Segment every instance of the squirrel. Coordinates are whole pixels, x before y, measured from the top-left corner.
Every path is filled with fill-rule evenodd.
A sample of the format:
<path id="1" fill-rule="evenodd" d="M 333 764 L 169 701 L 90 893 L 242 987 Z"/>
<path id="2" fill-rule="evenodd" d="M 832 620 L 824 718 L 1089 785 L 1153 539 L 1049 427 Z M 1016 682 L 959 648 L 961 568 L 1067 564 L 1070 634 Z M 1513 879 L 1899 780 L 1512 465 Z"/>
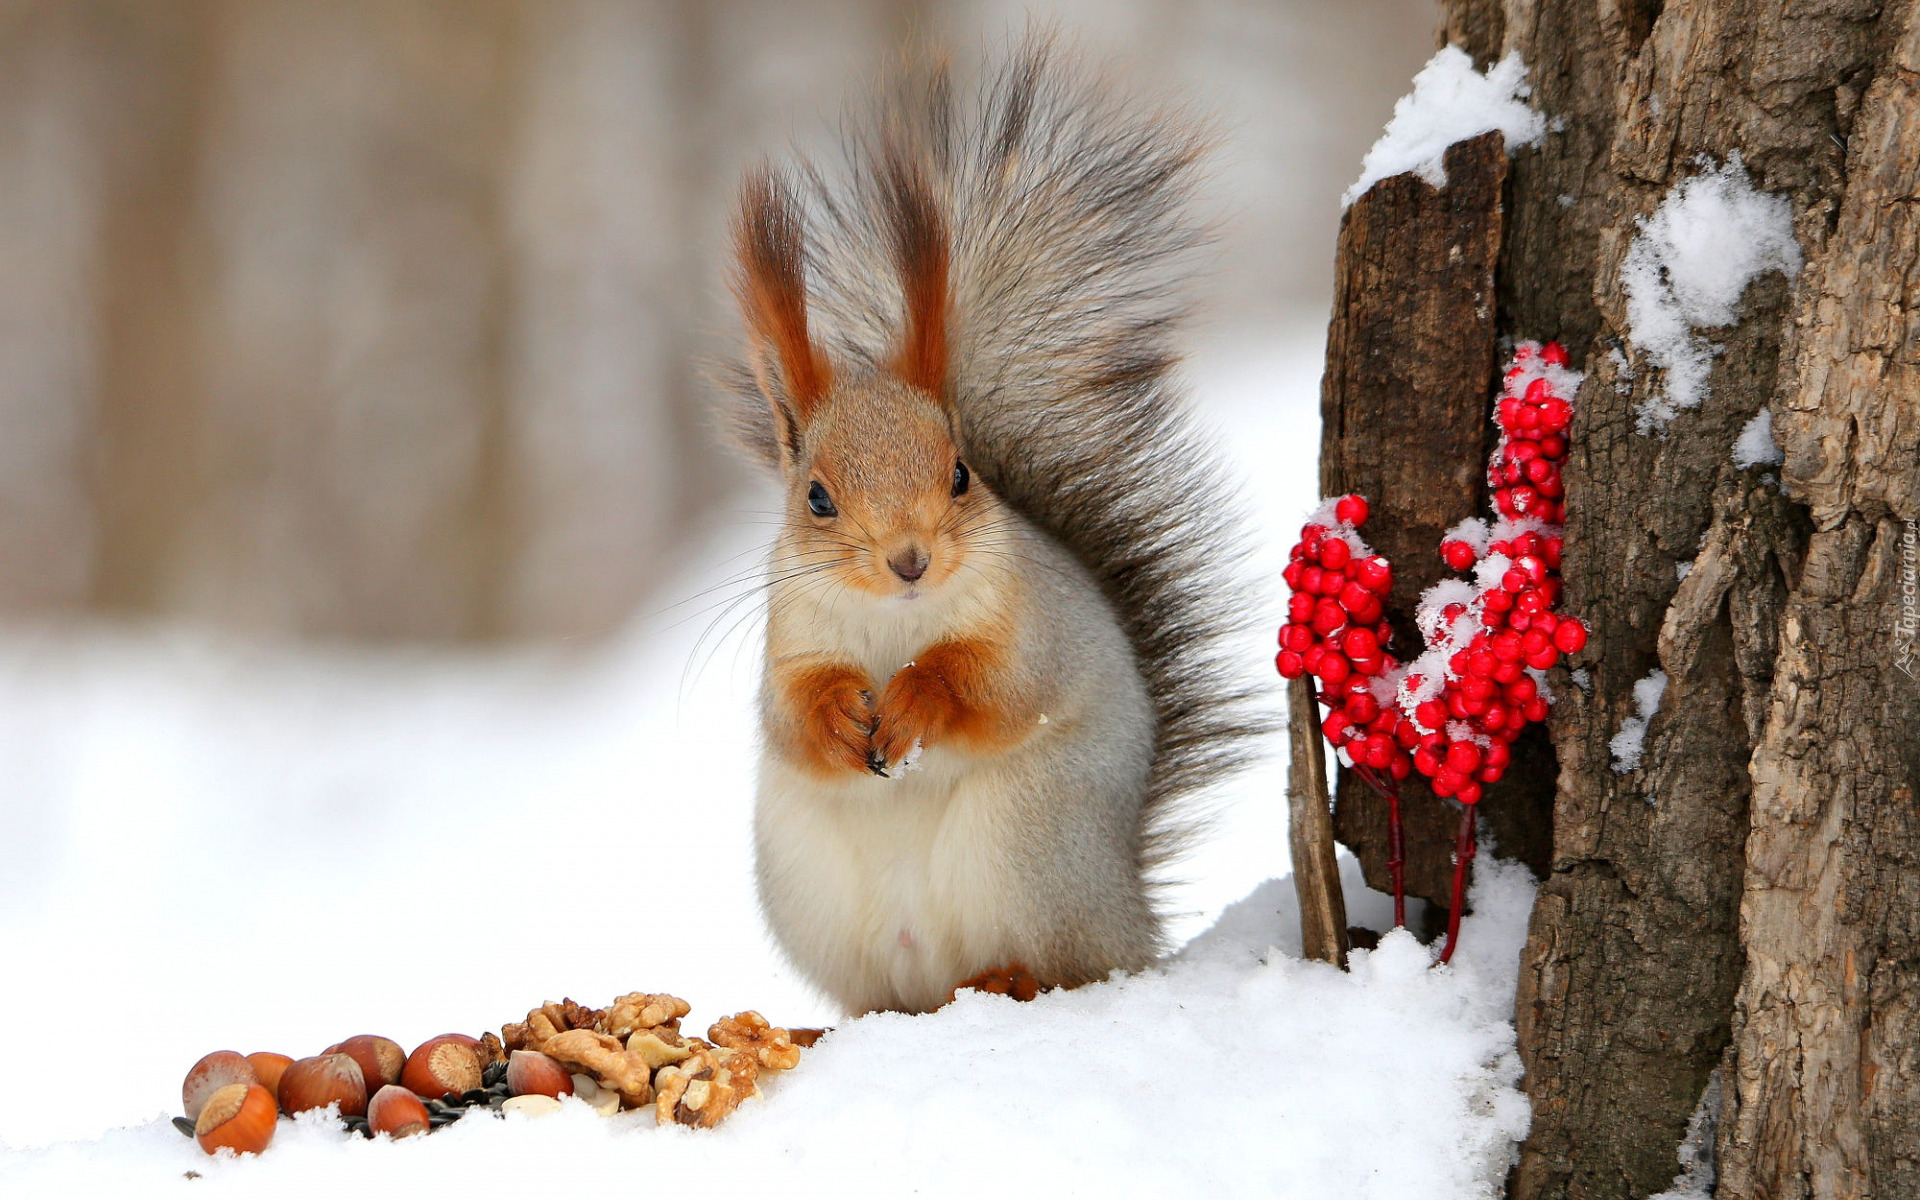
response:
<path id="1" fill-rule="evenodd" d="M 755 837 L 757 893 L 772 934 L 802 975 L 851 1013 L 938 1008 L 967 980 L 1010 969 L 1042 988 L 1071 987 L 1149 965 L 1166 948 L 1155 880 L 1197 825 L 1185 802 L 1243 760 L 1266 723 L 1222 639 L 1236 627 L 1237 507 L 1173 384 L 1171 334 L 1186 309 L 1169 271 L 1203 236 L 1184 211 L 1206 136 L 1178 112 L 1133 102 L 1036 35 L 1024 40 L 974 98 L 960 100 L 944 62 L 907 68 L 877 90 L 878 104 L 847 125 L 839 170 L 769 164 L 747 173 L 732 230 L 732 288 L 744 314 L 745 351 L 728 372 L 736 437 L 781 480 L 784 511 L 769 570 Z"/>

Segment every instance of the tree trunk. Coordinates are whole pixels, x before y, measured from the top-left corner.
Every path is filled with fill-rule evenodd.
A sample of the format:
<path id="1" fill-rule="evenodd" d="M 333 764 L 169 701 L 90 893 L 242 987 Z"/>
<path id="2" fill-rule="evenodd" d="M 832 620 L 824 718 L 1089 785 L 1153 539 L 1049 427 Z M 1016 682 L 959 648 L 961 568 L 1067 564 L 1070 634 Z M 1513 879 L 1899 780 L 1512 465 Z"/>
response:
<path id="1" fill-rule="evenodd" d="M 1514 156 L 1498 285 L 1500 334 L 1564 341 L 1585 371 L 1568 473 L 1567 608 L 1590 624 L 1586 688 L 1561 685 L 1552 730 L 1560 766 L 1551 857 L 1524 957 L 1517 1020 L 1535 1121 L 1512 1180 L 1513 1197 L 1646 1197 L 1676 1175 L 1675 1148 L 1715 1066 L 1729 1071 L 1719 1135 L 1721 1197 L 1920 1195 L 1920 965 L 1920 735 L 1913 634 L 1914 522 L 1920 515 L 1920 261 L 1920 0 L 1845 0 L 1804 7 L 1737 1 L 1444 0 L 1446 31 L 1483 62 L 1516 51 L 1531 68 L 1532 102 L 1557 123 L 1541 145 Z M 1774 272 L 1747 287 L 1736 324 L 1709 332 L 1717 345 L 1704 402 L 1652 435 L 1636 431 L 1635 412 L 1667 382 L 1632 338 L 1621 267 L 1645 217 L 1677 183 L 1738 153 L 1757 190 L 1788 197 L 1806 264 L 1791 282 Z M 1634 684 L 1659 667 L 1670 679 L 1638 771 L 1614 771 L 1609 743 L 1635 709 Z M 1781 469 L 1736 467 L 1729 451 L 1747 421 L 1768 406 L 1786 459 Z"/>

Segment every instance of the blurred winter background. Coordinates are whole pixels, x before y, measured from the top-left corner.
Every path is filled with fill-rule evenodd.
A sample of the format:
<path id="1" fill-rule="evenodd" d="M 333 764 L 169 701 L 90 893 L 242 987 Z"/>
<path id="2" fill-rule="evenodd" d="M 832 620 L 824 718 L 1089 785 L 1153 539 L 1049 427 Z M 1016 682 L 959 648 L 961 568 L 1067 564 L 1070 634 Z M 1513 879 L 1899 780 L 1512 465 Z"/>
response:
<path id="1" fill-rule="evenodd" d="M 0 1088 L 0 1138 L 17 1149 L 147 1119 L 176 1105 L 178 1074 L 206 1049 L 306 1052 L 363 1029 L 412 1042 L 445 1028 L 492 1027 L 564 992 L 592 1002 L 635 987 L 680 991 L 705 1016 L 750 1005 L 792 1024 L 832 1017 L 780 964 L 760 931 L 748 891 L 755 570 L 770 494 L 710 437 L 702 366 L 733 334 L 717 258 L 738 172 L 764 152 L 829 130 L 844 91 L 912 35 L 946 41 L 967 61 L 1039 15 L 1152 88 L 1179 92 L 1216 114 L 1222 135 L 1203 205 L 1218 221 L 1187 366 L 1198 406 L 1241 468 L 1273 541 L 1314 500 L 1318 373 L 1341 191 L 1435 41 L 1429 0 L 1119 0 L 1026 4 L 963 0 L 4 0 L 0 18 L 0 1026 L 47 1065 L 75 1061 L 56 1029 L 104 1029 L 121 1047 L 110 1087 L 99 1071 L 48 1070 L 43 1089 Z M 1221 792 L 1218 835 L 1182 867 L 1178 930 L 1189 936 L 1286 865 L 1281 774 L 1271 766 Z M 1250 617 L 1249 670 L 1267 671 L 1279 599 Z"/>

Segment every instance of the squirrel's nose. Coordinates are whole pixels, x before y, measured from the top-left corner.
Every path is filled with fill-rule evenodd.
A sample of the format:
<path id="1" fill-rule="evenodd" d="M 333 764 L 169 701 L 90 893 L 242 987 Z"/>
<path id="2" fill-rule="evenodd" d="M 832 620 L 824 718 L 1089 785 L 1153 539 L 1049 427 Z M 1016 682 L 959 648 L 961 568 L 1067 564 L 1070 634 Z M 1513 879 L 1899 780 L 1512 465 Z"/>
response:
<path id="1" fill-rule="evenodd" d="M 913 547 L 889 557 L 888 564 L 892 571 L 904 581 L 911 583 L 917 581 L 924 575 L 931 556 L 924 549 Z"/>

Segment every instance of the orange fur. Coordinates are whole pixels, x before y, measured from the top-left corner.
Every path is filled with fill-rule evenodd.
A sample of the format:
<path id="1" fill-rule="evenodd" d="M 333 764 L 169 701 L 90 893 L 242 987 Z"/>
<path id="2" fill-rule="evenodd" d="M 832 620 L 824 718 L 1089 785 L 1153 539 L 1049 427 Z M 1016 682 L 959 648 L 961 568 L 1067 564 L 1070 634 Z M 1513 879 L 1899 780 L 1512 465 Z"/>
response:
<path id="1" fill-rule="evenodd" d="M 786 394 L 797 410 L 792 416 L 804 423 L 831 386 L 831 368 L 825 355 L 812 343 L 808 329 L 804 233 L 800 214 L 786 185 L 773 172 L 764 170 L 749 177 L 742 189 L 742 209 L 735 223 L 734 240 L 739 266 L 734 286 L 755 344 L 763 351 L 771 349 L 782 366 Z M 762 376 L 761 389 L 779 410 L 778 391 Z M 782 433 L 792 445 L 793 431 L 789 428 Z"/>
<path id="2" fill-rule="evenodd" d="M 1005 995 L 1019 1002 L 1033 1001 L 1044 988 L 1037 978 L 1022 962 L 1015 961 L 1004 966 L 991 969 L 964 980 L 955 985 L 949 996 L 949 1003 L 958 998 L 958 993 L 963 990 L 973 990 L 991 994 Z"/>
<path id="3" fill-rule="evenodd" d="M 899 378 L 945 402 L 948 369 L 947 330 L 949 244 L 944 218 L 924 177 L 909 159 L 897 152 L 888 154 L 884 168 L 885 208 L 905 305 L 903 340 L 893 367 Z"/>
<path id="4" fill-rule="evenodd" d="M 849 771 L 867 773 L 873 723 L 873 685 L 864 672 L 844 664 L 825 663 L 776 672 L 779 707 L 784 718 L 775 729 L 787 757 L 813 774 L 827 776 Z"/>
<path id="5" fill-rule="evenodd" d="M 914 663 L 894 674 L 876 706 L 877 720 L 871 745 L 887 763 L 896 762 L 907 755 L 917 740 L 924 746 L 956 742 L 977 754 L 1005 751 L 1023 736 L 1030 719 L 1013 693 L 1002 647 L 983 639 L 958 639 L 940 642 L 917 655 Z"/>

